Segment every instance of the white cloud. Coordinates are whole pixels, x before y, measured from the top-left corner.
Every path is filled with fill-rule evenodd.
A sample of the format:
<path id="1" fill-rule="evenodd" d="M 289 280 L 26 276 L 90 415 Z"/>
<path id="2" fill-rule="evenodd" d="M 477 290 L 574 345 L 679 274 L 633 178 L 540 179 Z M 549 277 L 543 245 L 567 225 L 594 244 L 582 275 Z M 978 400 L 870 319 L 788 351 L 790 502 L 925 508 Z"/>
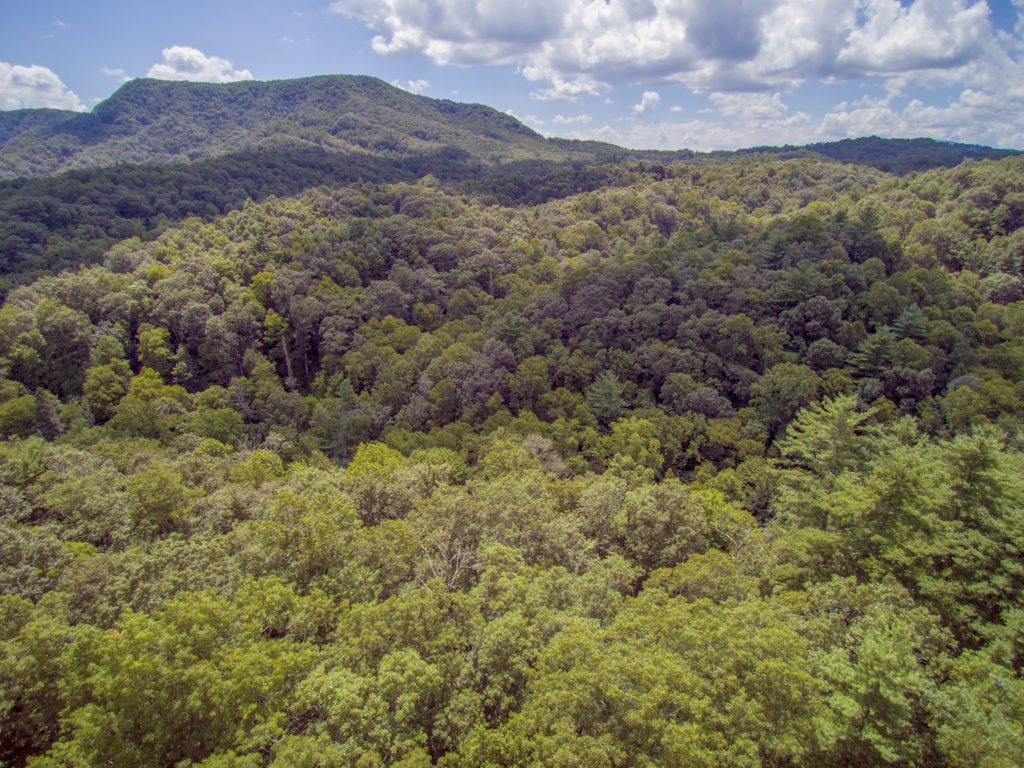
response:
<path id="1" fill-rule="evenodd" d="M 763 127 L 758 130 L 714 120 L 696 120 L 657 122 L 630 121 L 614 127 L 606 124 L 592 128 L 573 131 L 565 135 L 569 138 L 601 140 L 632 148 L 644 149 L 648 148 L 669 150 L 688 149 L 703 151 L 718 149 L 730 149 L 769 144 L 784 144 L 791 140 L 792 135 L 788 130 L 768 131 Z M 809 130 L 804 141 L 812 140 L 813 135 Z"/>
<path id="2" fill-rule="evenodd" d="M 65 85 L 53 71 L 46 67 L 38 65 L 24 66 L 0 62 L 0 109 L 6 110 L 13 109 L 45 107 L 82 111 L 86 109 L 77 95 Z"/>
<path id="3" fill-rule="evenodd" d="M 590 115 L 585 113 L 573 116 L 556 115 L 552 120 L 553 124 L 560 126 L 575 125 L 585 125 L 590 123 L 592 119 Z"/>
<path id="4" fill-rule="evenodd" d="M 54 20 L 53 25 L 55 27 L 63 29 L 69 29 L 72 25 L 58 18 Z"/>
<path id="5" fill-rule="evenodd" d="M 521 0 L 513 4 L 502 0 L 424 0 L 420 3 L 406 0 L 338 0 L 329 6 L 332 12 L 359 19 L 381 32 L 372 41 L 373 49 L 379 53 L 423 52 L 439 64 L 477 64 L 510 61 L 529 48 L 559 35 L 564 21 L 564 2 L 547 0 Z"/>
<path id="6" fill-rule="evenodd" d="M 429 81 L 422 79 L 416 79 L 403 82 L 396 80 L 392 80 L 392 85 L 415 94 L 419 94 L 430 87 Z"/>
<path id="7" fill-rule="evenodd" d="M 655 109 L 659 106 L 661 101 L 659 93 L 655 91 L 646 91 L 642 93 L 641 101 L 632 107 L 633 114 L 637 116 L 642 116 L 651 110 Z"/>
<path id="8" fill-rule="evenodd" d="M 838 54 L 837 63 L 840 70 L 848 70 L 854 73 L 895 73 L 958 66 L 980 55 L 992 33 L 988 18 L 988 5 L 982 1 L 969 6 L 960 0 L 918 0 L 906 8 L 897 0 L 870 0 L 868 7 L 872 10 L 864 24 L 851 30 L 846 43 Z"/>
<path id="9" fill-rule="evenodd" d="M 683 106 L 675 105 L 671 107 L 669 111 L 673 113 L 682 113 L 684 110 Z"/>
<path id="10" fill-rule="evenodd" d="M 197 49 L 186 46 L 172 46 L 162 50 L 163 62 L 152 66 L 147 73 L 147 77 L 166 80 L 177 80 L 222 83 L 254 79 L 252 73 L 246 69 L 234 69 L 230 61 L 214 56 L 208 56 Z"/>
<path id="11" fill-rule="evenodd" d="M 555 100 L 566 100 L 575 101 L 582 96 L 596 96 L 608 89 L 606 85 L 586 76 L 578 76 L 571 78 L 564 78 L 556 72 L 538 67 L 531 66 L 520 70 L 526 79 L 532 81 L 548 81 L 551 87 L 531 92 L 531 98 L 544 101 Z"/>
<path id="12" fill-rule="evenodd" d="M 294 39 L 286 35 L 285 35 L 278 38 L 278 42 L 285 44 L 292 44 L 295 42 Z"/>

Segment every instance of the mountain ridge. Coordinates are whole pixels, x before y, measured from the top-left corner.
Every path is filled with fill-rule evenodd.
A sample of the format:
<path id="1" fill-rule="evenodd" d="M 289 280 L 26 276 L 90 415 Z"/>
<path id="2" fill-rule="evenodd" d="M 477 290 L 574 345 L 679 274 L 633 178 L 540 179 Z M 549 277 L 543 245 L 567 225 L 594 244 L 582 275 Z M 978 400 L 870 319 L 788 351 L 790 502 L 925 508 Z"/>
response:
<path id="1" fill-rule="evenodd" d="M 426 154 L 453 147 L 489 164 L 518 160 L 616 159 L 624 150 L 597 142 L 550 141 L 513 117 L 482 104 L 469 104 L 415 95 L 373 77 L 353 75 L 324 75 L 302 79 L 217 84 L 136 79 L 128 82 L 91 112 L 36 115 L 36 110 L 18 110 L 0 121 L 0 179 L 46 176 L 69 170 L 80 170 L 122 164 L 161 164 L 194 161 L 264 146 L 273 142 L 390 157 Z"/>
<path id="2" fill-rule="evenodd" d="M 543 136 L 514 117 L 483 104 L 457 102 L 413 94 L 374 77 L 359 75 L 322 75 L 305 78 L 216 84 L 142 78 L 129 81 L 88 113 L 48 109 L 29 109 L 0 112 L 0 181 L 122 165 L 160 165 L 190 163 L 247 151 L 319 148 L 332 153 L 358 154 L 394 159 L 456 151 L 483 165 L 497 166 L 519 161 L 582 162 L 619 162 L 629 160 L 678 161 L 693 158 L 694 151 L 636 150 L 605 143 Z M 1001 158 L 1018 151 L 926 139 L 890 139 L 874 136 L 797 146 L 766 146 L 738 149 L 734 153 L 815 153 L 841 161 L 860 163 L 898 174 L 954 165 L 968 158 Z M 712 152 L 708 156 L 729 155 L 733 152 Z"/>

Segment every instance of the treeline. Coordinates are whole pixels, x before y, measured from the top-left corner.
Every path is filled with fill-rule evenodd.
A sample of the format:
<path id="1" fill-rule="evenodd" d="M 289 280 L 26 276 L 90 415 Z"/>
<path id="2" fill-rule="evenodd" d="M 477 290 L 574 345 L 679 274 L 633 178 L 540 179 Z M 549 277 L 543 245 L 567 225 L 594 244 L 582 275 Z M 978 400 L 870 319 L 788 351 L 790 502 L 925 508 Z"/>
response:
<path id="1" fill-rule="evenodd" d="M 95 264 L 13 289 L 0 312 L 0 484 L 0 625 L 0 759 L 13 766 L 205 766 L 970 766 L 1013 767 L 1024 749 L 1024 473 L 1020 437 L 1024 373 L 1024 160 L 985 162 L 900 178 L 815 159 L 744 158 L 727 163 L 621 167 L 595 191 L 534 205 L 492 206 L 487 191 L 437 179 L 314 190 L 170 228 L 150 243 L 129 237 Z"/>

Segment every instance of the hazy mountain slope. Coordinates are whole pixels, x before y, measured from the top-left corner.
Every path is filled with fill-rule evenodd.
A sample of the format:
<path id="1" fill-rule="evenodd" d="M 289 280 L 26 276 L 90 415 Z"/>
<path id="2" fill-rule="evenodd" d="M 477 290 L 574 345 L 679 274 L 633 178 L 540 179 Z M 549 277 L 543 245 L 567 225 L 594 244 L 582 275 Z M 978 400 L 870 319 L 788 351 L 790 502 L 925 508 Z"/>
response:
<path id="1" fill-rule="evenodd" d="M 885 139 L 873 136 L 827 143 L 809 145 L 809 149 L 836 160 L 869 165 L 880 170 L 901 175 L 912 171 L 923 171 L 939 167 L 952 167 L 968 159 L 999 159 L 1021 153 L 1015 150 L 989 148 L 979 145 L 940 141 L 927 138 L 905 139 Z"/>
<path id="2" fill-rule="evenodd" d="M 966 160 L 995 160 L 1020 154 L 1018 150 L 992 148 L 980 145 L 941 141 L 928 138 L 894 139 L 873 136 L 812 144 L 802 147 L 786 146 L 782 147 L 770 146 L 739 150 L 740 154 L 753 153 L 764 153 L 787 157 L 806 156 L 813 153 L 843 162 L 866 165 L 888 173 L 899 175 L 944 167 L 953 167 Z"/>
<path id="3" fill-rule="evenodd" d="M 0 149 L 0 178 L 47 175 L 67 170 L 126 164 L 186 162 L 267 146 L 315 146 L 330 150 L 388 156 L 427 154 L 454 147 L 483 162 L 494 163 L 525 159 L 564 160 L 614 157 L 625 153 L 612 145 L 548 141 L 512 117 L 483 105 L 459 103 L 417 96 L 370 77 L 336 75 L 282 81 L 217 84 L 138 80 L 127 83 L 89 114 L 63 113 L 64 120 L 29 109 L 6 114 L 3 125 L 36 123 L 18 130 L 0 128 L 0 135 L 12 134 Z"/>
<path id="4" fill-rule="evenodd" d="M 51 128 L 79 114 L 71 111 L 39 108 L 41 109 L 28 109 L 0 111 L 0 147 L 25 132 L 34 129 L 44 129 Z"/>

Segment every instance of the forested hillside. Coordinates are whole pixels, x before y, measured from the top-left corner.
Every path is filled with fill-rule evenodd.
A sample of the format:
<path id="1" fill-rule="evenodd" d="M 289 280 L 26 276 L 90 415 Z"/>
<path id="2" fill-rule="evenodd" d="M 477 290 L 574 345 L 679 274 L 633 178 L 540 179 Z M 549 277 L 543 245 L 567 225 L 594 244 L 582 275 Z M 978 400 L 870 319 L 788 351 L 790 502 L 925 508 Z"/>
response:
<path id="1" fill-rule="evenodd" d="M 1024 159 L 985 161 L 898 178 L 858 164 L 753 156 L 706 163 L 639 163 L 595 169 L 525 165 L 521 174 L 335 184 L 168 223 L 156 239 L 125 238 L 85 265 L 10 290 L 0 317 L 0 766 L 288 766 L 927 766 L 1013 768 L 1024 752 L 1024 446 L 1020 440 L 1024 382 Z M 540 170 L 551 195 L 522 184 Z"/>

